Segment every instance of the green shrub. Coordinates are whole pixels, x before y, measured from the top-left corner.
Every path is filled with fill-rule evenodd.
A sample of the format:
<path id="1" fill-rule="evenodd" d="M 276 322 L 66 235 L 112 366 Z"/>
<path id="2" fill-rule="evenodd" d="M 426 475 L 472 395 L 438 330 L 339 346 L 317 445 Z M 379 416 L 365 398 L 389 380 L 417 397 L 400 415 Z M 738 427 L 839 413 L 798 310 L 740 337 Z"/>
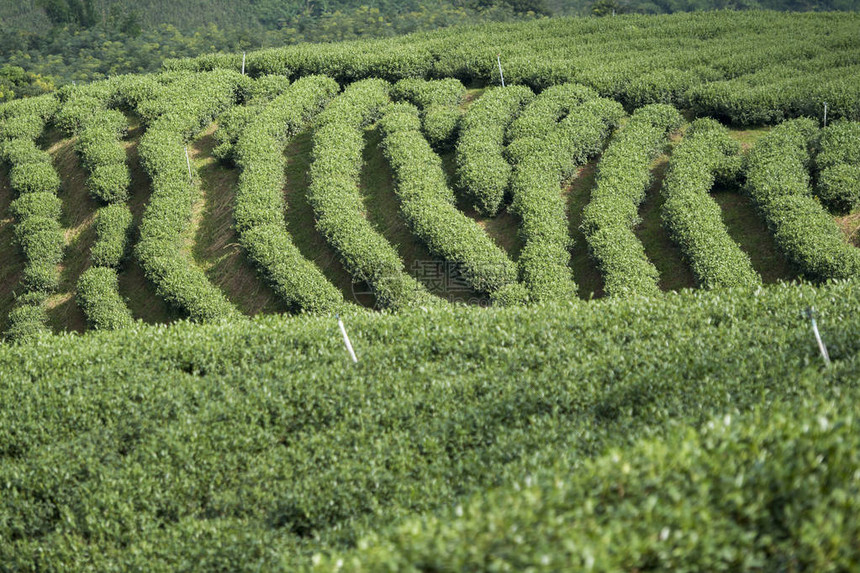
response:
<path id="1" fill-rule="evenodd" d="M 313 161 L 310 168 L 310 184 L 308 190 L 308 200 L 314 210 L 317 228 L 338 253 L 345 267 L 355 282 L 367 282 L 376 297 L 377 305 L 383 308 L 400 308 L 411 305 L 431 304 L 434 300 L 418 281 L 406 273 L 398 253 L 372 225 L 365 216 L 365 206 L 359 191 L 359 182 L 364 140 L 363 126 L 372 122 L 382 107 L 388 103 L 389 83 L 371 79 L 353 83 L 320 114 L 313 137 Z"/>
<path id="2" fill-rule="evenodd" d="M 530 301 L 569 300 L 576 298 L 576 287 L 570 267 L 570 241 L 564 200 L 559 191 L 561 182 L 579 165 L 600 152 L 604 142 L 624 114 L 620 103 L 597 97 L 593 91 L 578 86 L 562 85 L 551 88 L 536 98 L 510 127 L 509 132 L 524 134 L 520 138 L 513 140 L 508 149 L 514 167 L 511 179 L 512 202 L 509 210 L 521 219 L 519 231 L 523 244 L 518 261 L 520 277 L 528 290 Z M 566 116 L 560 121 L 556 121 L 562 108 Z M 542 133 L 537 138 L 532 133 Z"/>
<path id="3" fill-rule="evenodd" d="M 810 164 L 809 147 L 818 134 L 816 122 L 807 119 L 785 121 L 763 137 L 749 154 L 746 189 L 766 220 L 780 249 L 807 277 L 818 280 L 833 278 L 850 278 L 860 275 L 860 251 L 848 243 L 842 232 L 830 216 L 812 196 L 808 170 Z"/>
<path id="4" fill-rule="evenodd" d="M 458 266 L 466 282 L 477 292 L 491 293 L 516 280 L 516 269 L 513 263 L 476 223 L 458 211 L 453 204 L 453 195 L 447 184 L 439 156 L 434 153 L 425 138 L 421 134 L 418 110 L 410 104 L 397 104 L 388 107 L 379 122 L 383 137 L 383 149 L 395 175 L 396 191 L 401 201 L 401 211 L 413 231 L 433 253 Z"/>
<path id="5" fill-rule="evenodd" d="M 9 325 L 5 334 L 7 340 L 14 342 L 26 343 L 41 335 L 50 333 L 48 326 L 48 318 L 47 313 L 43 305 L 39 304 L 23 304 L 11 310 L 9 314 Z"/>
<path id="6" fill-rule="evenodd" d="M 91 172 L 87 182 L 88 189 L 92 197 L 106 203 L 125 202 L 128 198 L 128 188 L 131 183 L 131 177 L 129 169 L 124 162 L 118 162 L 113 164 L 96 166 Z"/>
<path id="7" fill-rule="evenodd" d="M 133 218 L 130 210 L 125 204 L 115 203 L 98 209 L 95 226 L 97 238 L 91 249 L 91 260 L 93 265 L 100 267 L 108 267 L 115 268 L 119 266 L 127 253 Z"/>
<path id="8" fill-rule="evenodd" d="M 210 283 L 203 271 L 180 254 L 179 242 L 182 232 L 190 222 L 195 190 L 189 181 L 184 146 L 190 137 L 218 114 L 235 103 L 240 75 L 234 72 L 217 71 L 197 74 L 178 73 L 164 74 L 159 78 L 163 85 L 152 99 L 144 99 L 150 94 L 149 87 L 144 84 L 141 95 L 126 93 L 125 98 L 140 97 L 137 109 L 148 124 L 147 132 L 141 137 L 138 149 L 142 164 L 152 180 L 152 193 L 140 226 L 140 239 L 135 252 L 147 278 L 153 282 L 159 295 L 195 320 L 202 321 L 238 316 L 238 311 L 217 287 Z"/>
<path id="9" fill-rule="evenodd" d="M 661 217 L 668 231 L 687 259 L 700 286 L 707 288 L 757 285 L 762 280 L 753 269 L 749 258 L 729 235 L 722 218 L 721 208 L 708 194 L 718 173 L 725 173 L 727 165 L 733 165 L 739 157 L 740 145 L 729 137 L 728 131 L 713 119 L 701 119 L 693 122 L 680 144 L 674 149 L 662 190 L 665 200 Z"/>
<path id="10" fill-rule="evenodd" d="M 9 209 L 10 212 L 17 220 L 22 221 L 35 217 L 59 220 L 62 208 L 62 202 L 57 196 L 51 193 L 41 192 L 29 193 L 21 196 L 10 204 Z"/>
<path id="11" fill-rule="evenodd" d="M 830 209 L 840 213 L 848 212 L 860 205 L 860 153 L 857 142 L 860 138 L 860 122 L 840 121 L 822 129 L 819 143 L 820 151 L 815 159 L 819 170 L 816 194 Z"/>
<path id="12" fill-rule="evenodd" d="M 48 193 L 55 194 L 60 188 L 60 177 L 49 162 L 40 161 L 40 162 L 20 164 L 13 165 L 9 172 L 10 185 L 19 195 L 30 193 Z"/>
<path id="13" fill-rule="evenodd" d="M 490 89 L 470 107 L 461 122 L 461 132 L 456 149 L 457 173 L 459 185 L 472 203 L 474 209 L 487 216 L 495 216 L 501 207 L 510 182 L 512 168 L 503 155 L 505 131 L 520 111 L 534 96 L 529 88 L 522 86 Z"/>
<path id="14" fill-rule="evenodd" d="M 466 92 L 465 88 L 459 80 L 455 79 L 429 80 L 415 79 L 402 79 L 392 87 L 392 97 L 397 100 L 407 101 L 418 107 L 421 111 L 422 130 L 425 136 L 432 146 L 439 148 L 450 144 L 453 140 L 462 114 L 459 106 Z"/>
<path id="15" fill-rule="evenodd" d="M 289 140 L 319 113 L 340 88 L 332 79 L 322 76 L 310 76 L 297 81 L 268 105 L 260 108 L 239 136 L 234 148 L 234 159 L 241 169 L 234 212 L 235 225 L 242 244 L 251 259 L 259 268 L 281 298 L 294 310 L 327 310 L 342 305 L 342 296 L 315 265 L 303 257 L 295 246 L 285 226 L 283 216 L 285 205 L 282 191 L 286 161 L 283 152 Z"/>
<path id="16" fill-rule="evenodd" d="M 88 269 L 81 275 L 76 284 L 76 298 L 79 306 L 83 311 L 90 326 L 98 330 L 112 330 L 131 327 L 134 323 L 131 313 L 119 293 L 118 286 L 118 278 L 115 270 L 111 268 L 95 266 Z"/>
<path id="17" fill-rule="evenodd" d="M 633 228 L 639 220 L 638 210 L 651 180 L 651 163 L 666 145 L 669 133 L 680 127 L 682 119 L 676 108 L 663 104 L 652 104 L 636 110 L 629 122 L 616 136 L 605 151 L 599 164 L 596 184 L 589 203 L 583 211 L 581 228 L 587 239 L 590 251 L 603 275 L 606 293 L 610 296 L 637 294 L 653 295 L 659 293 L 657 268 L 646 258 L 643 246 L 633 232 Z"/>

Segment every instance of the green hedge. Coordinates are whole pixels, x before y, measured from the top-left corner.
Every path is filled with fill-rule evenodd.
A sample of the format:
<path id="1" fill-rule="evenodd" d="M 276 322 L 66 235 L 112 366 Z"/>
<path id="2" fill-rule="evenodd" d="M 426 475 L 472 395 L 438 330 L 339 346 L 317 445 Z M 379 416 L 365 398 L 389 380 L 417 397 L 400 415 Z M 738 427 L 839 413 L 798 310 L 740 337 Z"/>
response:
<path id="1" fill-rule="evenodd" d="M 621 557 L 659 539 L 664 526 L 671 527 L 667 541 L 682 539 L 699 548 L 719 539 L 727 556 L 746 554 L 704 522 L 720 515 L 707 509 L 733 506 L 739 524 L 769 532 L 767 516 L 800 528 L 805 522 L 781 511 L 810 501 L 820 525 L 842 516 L 817 500 L 840 499 L 853 512 L 857 469 L 856 427 L 837 423 L 844 418 L 810 410 L 801 404 L 808 397 L 835 400 L 853 410 L 860 380 L 860 290 L 852 280 L 817 288 L 808 285 L 686 292 L 659 297 L 481 310 L 447 305 L 392 314 L 351 311 L 343 317 L 360 362 L 352 364 L 333 316 L 269 317 L 210 325 L 143 326 L 118 331 L 49 337 L 35 345 L 0 346 L 0 563 L 12 570 L 172 570 L 179 568 L 299 571 L 312 564 L 316 553 L 350 561 L 351 551 L 378 548 L 374 543 L 358 543 L 372 532 L 435 513 L 455 529 L 459 505 L 470 522 L 489 529 L 486 540 L 498 539 L 510 558 L 578 550 L 580 537 L 556 538 L 515 519 L 471 521 L 473 504 L 493 490 L 511 492 L 511 512 L 541 499 L 524 480 L 549 467 L 564 484 L 590 484 L 593 488 L 563 486 L 558 491 L 583 491 L 564 507 L 596 517 L 602 511 L 613 533 L 609 546 L 598 542 L 610 530 L 594 529 L 595 543 Z M 716 448 L 710 464 L 688 466 L 687 426 L 705 433 L 711 420 L 751 421 L 749 411 L 786 412 L 813 438 L 805 445 L 791 440 L 792 433 L 738 431 L 738 450 Z M 835 544 L 852 556 L 853 514 L 836 529 L 802 527 L 822 548 Z M 803 310 L 813 304 L 834 365 L 825 369 Z M 677 457 L 648 471 L 636 441 L 662 446 Z M 593 521 L 554 519 L 552 510 L 534 514 L 547 528 L 555 525 L 572 534 L 579 523 L 586 532 Z M 452 559 L 485 545 L 464 530 L 462 541 L 449 549 Z M 745 542 L 780 548 L 790 537 L 744 535 Z M 695 538 L 674 522 L 658 524 L 678 511 Z M 762 514 L 754 496 L 777 500 Z M 611 473 L 592 473 L 594 465 L 615 463 Z M 853 456 L 849 474 L 841 472 L 843 455 Z M 622 563 L 624 569 L 646 568 L 641 560 Z M 699 505 L 706 492 L 717 505 Z M 430 555 L 439 560 L 448 546 Z"/>
<path id="2" fill-rule="evenodd" d="M 817 124 L 811 119 L 798 119 L 784 122 L 769 132 L 750 152 L 748 160 L 746 189 L 766 220 L 780 249 L 808 278 L 819 280 L 834 278 L 848 278 L 860 276 L 860 250 L 848 243 L 843 233 L 830 216 L 812 196 L 809 173 L 810 160 L 809 147 L 819 134 Z"/>
<path id="3" fill-rule="evenodd" d="M 512 86 L 505 88 L 490 88 L 469 107 L 461 122 L 461 129 L 456 148 L 457 173 L 459 184 L 476 211 L 488 216 L 495 216 L 501 208 L 509 187 L 512 168 L 504 156 L 504 141 L 506 129 L 522 109 L 534 96 L 529 88 L 522 86 Z"/>
<path id="4" fill-rule="evenodd" d="M 213 150 L 213 155 L 221 161 L 229 165 L 234 162 L 233 153 L 233 148 L 244 129 L 254 121 L 264 106 L 287 90 L 290 84 L 289 80 L 282 76 L 266 75 L 250 82 L 248 86 L 242 90 L 241 98 L 245 104 L 230 108 L 217 117 L 218 128 L 214 136 L 218 143 Z"/>
<path id="5" fill-rule="evenodd" d="M 410 519 L 394 528 L 360 541 L 359 548 L 316 563 L 315 571 L 369 572 L 374 571 L 517 571 L 550 572 L 572 570 L 613 571 L 777 571 L 787 568 L 798 571 L 852 570 L 860 564 L 860 550 L 854 542 L 860 534 L 855 516 L 860 509 L 856 476 L 860 438 L 857 406 L 809 400 L 809 404 L 777 403 L 769 413 L 760 409 L 743 417 L 730 414 L 713 419 L 700 429 L 678 428 L 665 438 L 644 440 L 628 448 L 617 448 L 582 465 L 568 460 L 533 475 L 523 476 L 485 495 L 475 496 L 439 514 Z"/>
<path id="6" fill-rule="evenodd" d="M 98 209 L 95 226 L 96 230 L 96 240 L 91 249 L 91 260 L 93 265 L 105 267 L 117 268 L 125 257 L 128 249 L 133 217 L 129 207 L 122 203 L 115 203 Z"/>
<path id="7" fill-rule="evenodd" d="M 340 89 L 335 80 L 322 76 L 309 76 L 294 83 L 281 95 L 259 110 L 256 117 L 242 132 L 234 146 L 234 158 L 241 171 L 237 190 L 234 217 L 241 244 L 278 294 L 294 310 L 321 311 L 336 308 L 342 304 L 342 295 L 312 262 L 307 260 L 293 243 L 284 223 L 285 202 L 283 194 L 284 170 L 286 163 L 284 151 L 289 140 L 313 119 Z"/>
<path id="8" fill-rule="evenodd" d="M 634 294 L 654 295 L 659 293 L 657 268 L 647 259 L 642 245 L 632 230 L 639 220 L 638 211 L 651 180 L 651 164 L 667 143 L 669 133 L 679 128 L 682 122 L 681 116 L 675 108 L 664 104 L 652 104 L 636 110 L 629 122 L 614 138 L 604 153 L 599 164 L 596 182 L 590 201 L 583 211 L 581 228 L 588 242 L 590 251 L 602 273 L 607 296 Z"/>
<path id="9" fill-rule="evenodd" d="M 314 210 L 317 228 L 338 253 L 345 267 L 356 282 L 366 281 L 374 293 L 378 307 L 395 309 L 417 304 L 430 304 L 435 300 L 418 281 L 405 272 L 403 263 L 394 247 L 373 227 L 364 214 L 365 208 L 359 189 L 360 172 L 364 145 L 364 126 L 374 121 L 380 110 L 389 100 L 389 84 L 383 80 L 370 79 L 353 83 L 320 114 L 313 137 L 313 147 L 308 200 Z"/>
<path id="10" fill-rule="evenodd" d="M 570 114 L 575 106 L 585 101 L 597 98 L 597 93 L 590 88 L 577 84 L 567 83 L 550 87 L 540 93 L 514 120 L 507 129 L 506 138 L 509 142 L 518 139 L 527 137 L 542 138 L 547 135 L 547 128 Z"/>
<path id="11" fill-rule="evenodd" d="M 742 125 L 775 124 L 791 116 L 821 117 L 823 102 L 828 102 L 829 118 L 860 119 L 860 51 L 855 43 L 858 15 L 850 12 L 800 14 L 754 11 L 724 11 L 718 14 L 700 12 L 655 16 L 626 14 L 615 18 L 555 18 L 516 23 L 488 23 L 467 27 L 442 28 L 433 32 L 393 38 L 324 44 L 301 44 L 247 53 L 249 74 L 275 73 L 292 77 L 324 73 L 345 84 L 364 78 L 383 78 L 392 82 L 405 78 L 456 78 L 467 84 L 499 85 L 498 56 L 508 85 L 527 85 L 539 92 L 553 85 L 572 82 L 584 85 L 633 109 L 646 104 L 662 103 L 692 110 L 698 116 L 712 117 Z M 203 70 L 221 67 L 239 71 L 242 54 L 210 54 L 199 58 L 165 61 L 167 69 Z"/>
<path id="12" fill-rule="evenodd" d="M 11 342 L 27 343 L 38 337 L 39 335 L 50 334 L 50 329 L 48 326 L 48 317 L 47 312 L 42 302 L 20 304 L 14 308 L 9 313 L 9 324 L 5 334 L 6 339 Z"/>
<path id="13" fill-rule="evenodd" d="M 132 315 L 125 302 L 119 293 L 117 270 L 108 267 L 94 266 L 82 273 L 76 284 L 76 295 L 77 303 L 84 313 L 90 326 L 98 330 L 111 330 L 131 327 L 134 323 Z"/>
<path id="14" fill-rule="evenodd" d="M 397 82 L 391 90 L 391 96 L 396 100 L 409 102 L 418 107 L 421 114 L 422 130 L 429 143 L 437 149 L 452 144 L 454 139 L 462 113 L 459 106 L 466 93 L 466 89 L 458 79 L 427 80 L 419 79 L 404 79 Z"/>
<path id="15" fill-rule="evenodd" d="M 673 239 L 679 246 L 695 275 L 699 286 L 706 288 L 720 288 L 732 286 L 748 286 L 760 284 L 762 278 L 753 270 L 749 257 L 729 235 L 722 218 L 721 208 L 708 194 L 717 176 L 737 172 L 740 167 L 740 144 L 730 138 L 727 130 L 713 119 L 700 119 L 693 122 L 682 141 L 675 148 L 670 159 L 669 169 L 662 190 L 665 199 L 662 212 L 662 220 Z"/>
<path id="16" fill-rule="evenodd" d="M 47 332 L 47 316 L 43 305 L 45 297 L 59 286 L 59 271 L 57 264 L 62 260 L 65 244 L 65 237 L 59 222 L 61 204 L 55 193 L 60 189 L 60 179 L 53 167 L 50 155 L 38 148 L 35 142 L 57 111 L 59 104 L 54 95 L 49 95 L 12 102 L 0 107 L 0 158 L 9 166 L 9 184 L 17 197 L 10 205 L 10 211 L 16 218 L 14 237 L 23 252 L 26 261 L 20 280 L 23 290 L 16 299 L 16 308 L 11 312 L 7 336 L 11 339 L 27 339 L 39 332 Z"/>
<path id="17" fill-rule="evenodd" d="M 22 195 L 9 204 L 9 211 L 17 220 L 22 221 L 34 217 L 47 218 L 55 220 L 59 220 L 62 209 L 62 202 L 55 194 L 46 192 L 36 192 Z"/>
<path id="18" fill-rule="evenodd" d="M 860 122 L 840 121 L 822 129 L 819 145 L 821 149 L 816 157 L 818 171 L 817 196 L 831 209 L 842 214 L 860 206 L 860 144 Z"/>
<path id="19" fill-rule="evenodd" d="M 401 201 L 401 210 L 412 231 L 426 244 L 430 251 L 459 267 L 466 282 L 477 292 L 493 293 L 516 280 L 516 267 L 508 257 L 484 232 L 477 224 L 456 209 L 453 194 L 447 185 L 440 158 L 421 134 L 418 110 L 410 104 L 392 104 L 385 112 L 378 123 L 383 135 L 383 150 L 390 163 L 395 176 L 397 194 Z"/>
<path id="20" fill-rule="evenodd" d="M 532 301 L 573 300 L 577 289 L 570 267 L 570 241 L 565 201 L 560 192 L 561 183 L 576 167 L 599 153 L 606 139 L 625 113 L 620 103 L 597 97 L 593 91 L 577 86 L 564 85 L 551 88 L 536 98 L 512 125 L 509 133 L 524 134 L 512 141 L 508 149 L 514 167 L 511 179 L 512 202 L 509 210 L 521 219 L 519 232 L 523 245 L 518 262 L 520 275 Z M 558 122 L 560 108 L 566 116 Z M 530 134 L 543 133 L 539 138 Z"/>
<path id="21" fill-rule="evenodd" d="M 37 162 L 18 164 L 12 165 L 9 171 L 9 178 L 11 187 L 20 195 L 31 193 L 45 193 L 56 194 L 60 187 L 60 178 L 50 162 L 42 160 Z"/>
<path id="22" fill-rule="evenodd" d="M 157 293 L 172 305 L 187 313 L 194 320 L 202 321 L 238 316 L 238 311 L 217 287 L 210 283 L 202 270 L 189 262 L 180 252 L 180 239 L 190 220 L 195 190 L 189 181 L 184 147 L 188 140 L 219 113 L 235 103 L 241 77 L 238 73 L 220 71 L 196 74 L 178 73 L 159 78 L 163 85 L 154 99 L 141 99 L 137 108 L 147 123 L 147 129 L 138 146 L 141 162 L 152 181 L 152 193 L 140 226 L 140 237 L 135 252 L 147 278 L 155 284 Z M 126 92 L 122 97 L 129 98 L 134 95 Z M 149 92 L 144 84 L 143 97 Z"/>

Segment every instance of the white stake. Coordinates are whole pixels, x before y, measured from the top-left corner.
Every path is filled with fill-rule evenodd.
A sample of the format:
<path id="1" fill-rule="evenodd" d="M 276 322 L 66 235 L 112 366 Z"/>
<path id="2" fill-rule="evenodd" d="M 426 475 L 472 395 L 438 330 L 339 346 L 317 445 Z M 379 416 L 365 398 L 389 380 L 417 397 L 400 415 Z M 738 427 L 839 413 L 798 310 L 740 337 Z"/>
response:
<path id="1" fill-rule="evenodd" d="M 831 361 L 829 357 L 829 354 L 819 332 L 816 320 L 814 307 L 807 309 L 807 314 L 811 320 L 812 328 L 820 351 L 827 366 L 831 366 Z"/>
<path id="2" fill-rule="evenodd" d="M 500 74 L 501 84 L 502 87 L 505 87 L 505 84 L 501 65 L 500 60 L 500 54 L 501 53 L 497 54 L 497 61 Z"/>
<path id="3" fill-rule="evenodd" d="M 824 102 L 824 113 L 823 126 L 826 127 L 827 125 L 827 102 Z"/>
<path id="4" fill-rule="evenodd" d="M 191 168 L 189 155 L 188 150 L 186 145 L 185 147 L 185 154 L 187 165 L 190 184 L 193 186 L 193 178 Z"/>
<path id="5" fill-rule="evenodd" d="M 353 362 L 357 364 L 358 360 L 351 344 L 350 340 L 348 336 L 343 322 L 337 314 L 338 323 L 340 330 L 342 334 L 345 345 L 350 355 Z"/>
<path id="6" fill-rule="evenodd" d="M 246 54 L 247 53 L 243 52 L 242 69 L 241 73 L 242 73 L 243 77 L 245 74 L 245 68 Z"/>

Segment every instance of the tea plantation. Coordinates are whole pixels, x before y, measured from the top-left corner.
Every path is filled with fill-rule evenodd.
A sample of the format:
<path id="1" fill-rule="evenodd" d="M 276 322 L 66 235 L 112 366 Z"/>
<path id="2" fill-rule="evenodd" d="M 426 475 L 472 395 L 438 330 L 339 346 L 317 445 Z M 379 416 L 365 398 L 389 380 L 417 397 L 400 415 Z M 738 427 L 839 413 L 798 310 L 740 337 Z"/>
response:
<path id="1" fill-rule="evenodd" d="M 860 40 L 857 14 L 716 13 L 496 24 L 363 42 L 296 46 L 167 62 L 159 74 L 123 76 L 0 105 L 0 571 L 848 571 L 860 568 L 860 441 L 857 424 L 860 371 Z"/>

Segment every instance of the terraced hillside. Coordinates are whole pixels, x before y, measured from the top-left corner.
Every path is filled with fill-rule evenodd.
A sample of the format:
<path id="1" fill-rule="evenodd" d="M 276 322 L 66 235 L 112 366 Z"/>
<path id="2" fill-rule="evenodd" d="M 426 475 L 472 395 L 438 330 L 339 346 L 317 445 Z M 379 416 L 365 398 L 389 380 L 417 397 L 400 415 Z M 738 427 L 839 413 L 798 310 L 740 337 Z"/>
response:
<path id="1" fill-rule="evenodd" d="M 268 50 L 241 58 L 222 55 L 168 63 L 159 75 L 122 76 L 0 106 L 0 289 L 5 340 L 0 347 L 0 570 L 561 570 L 568 564 L 594 570 L 853 570 L 860 561 L 855 527 L 860 471 L 856 438 L 860 254 L 860 88 L 854 15 L 721 14 L 650 19 L 635 17 L 461 30 L 459 50 L 448 32 L 391 41 Z M 798 32 L 798 41 L 787 45 L 769 31 L 776 23 Z M 492 75 L 505 64 L 505 87 Z M 597 70 L 598 54 L 615 56 Z M 539 47 L 553 57 L 534 62 Z"/>

